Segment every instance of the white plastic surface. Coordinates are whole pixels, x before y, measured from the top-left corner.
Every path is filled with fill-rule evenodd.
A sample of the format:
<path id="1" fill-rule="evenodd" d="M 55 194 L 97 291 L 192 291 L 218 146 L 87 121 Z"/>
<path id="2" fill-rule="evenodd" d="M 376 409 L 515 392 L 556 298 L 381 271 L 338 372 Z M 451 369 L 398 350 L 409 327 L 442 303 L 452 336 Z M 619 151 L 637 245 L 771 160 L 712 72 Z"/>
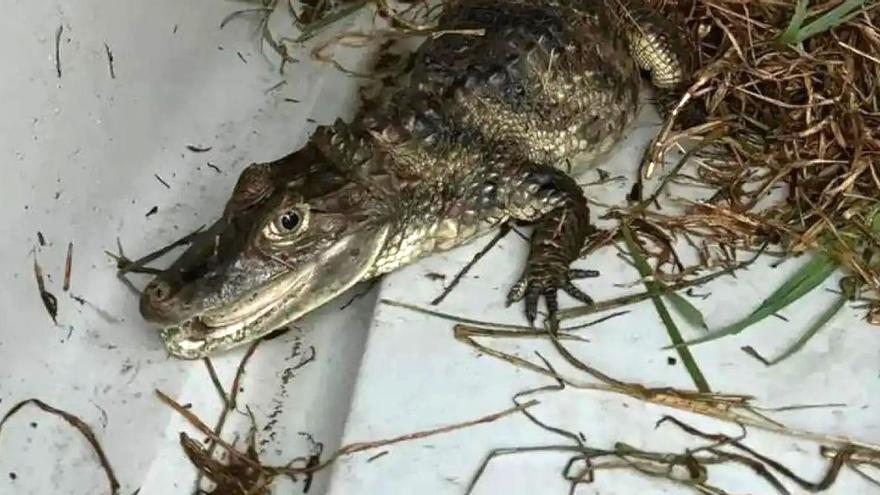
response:
<path id="1" fill-rule="evenodd" d="M 130 257 L 142 255 L 214 219 L 242 168 L 251 162 L 272 160 L 301 145 L 315 125 L 348 115 L 356 101 L 356 83 L 329 65 L 306 60 L 291 66 L 283 77 L 260 55 L 253 22 L 234 21 L 221 30 L 217 26 L 228 13 L 249 5 L 215 0 L 153 2 L 80 0 L 74 3 L 9 1 L 0 22 L 0 57 L 5 63 L 0 83 L 0 158 L 3 169 L 0 253 L 0 415 L 21 400 L 34 397 L 79 416 L 96 431 L 126 495 L 192 493 L 195 472 L 177 444 L 180 430 L 203 439 L 153 394 L 161 389 L 213 425 L 222 406 L 203 363 L 168 359 L 155 331 L 138 317 L 136 297 L 116 279 L 113 262 L 103 251 L 115 251 L 117 236 Z M 475 418 L 510 407 L 512 394 L 553 381 L 476 352 L 453 338 L 452 322 L 376 302 L 378 297 L 427 306 L 444 283 L 424 275 L 435 271 L 451 278 L 489 238 L 418 263 L 386 277 L 377 289 L 340 310 L 361 286 L 298 323 L 298 329 L 260 345 L 247 367 L 238 409 L 249 406 L 257 419 L 261 460 L 277 465 L 310 453 L 304 431 L 323 443 L 326 454 L 342 443 L 377 440 Z M 840 402 L 846 406 L 778 413 L 773 417 L 793 426 L 880 444 L 879 331 L 860 320 L 861 311 L 847 308 L 796 356 L 770 369 L 739 350 L 747 344 L 770 356 L 794 340 L 831 300 L 828 291 L 818 290 L 784 312 L 787 322 L 773 317 L 737 336 L 692 349 L 713 391 L 754 395 L 762 406 Z M 491 448 L 568 443 L 517 415 L 488 424 L 346 457 L 316 478 L 311 494 L 461 494 Z M 93 452 L 81 436 L 55 417 L 29 407 L 10 419 L 0 434 L 0 494 L 97 494 L 110 492 Z M 619 440 L 644 449 L 675 451 L 693 443 L 671 426 L 653 427 L 662 414 L 672 413 L 711 431 L 739 432 L 737 428 L 603 392 L 568 391 L 543 394 L 533 412 L 549 424 L 583 433 L 589 446 L 607 448 Z M 617 378 L 655 386 L 692 387 L 680 362 L 669 365 L 668 337 L 649 301 L 624 315 L 581 332 L 590 342 L 567 344 L 578 357 Z M 436 310 L 481 320 L 522 324 L 521 307 L 503 308 L 504 293 L 519 275 L 528 244 L 512 233 L 482 260 Z M 699 291 L 713 293 L 707 300 L 692 299 L 715 328 L 746 313 L 802 262 L 792 261 L 774 270 L 762 259 L 736 278 L 724 277 Z M 542 494 L 567 493 L 560 474 L 567 454 L 523 454 L 494 461 L 473 493 Z M 808 479 L 818 479 L 825 465 L 814 444 L 752 431 L 747 444 L 781 461 Z M 598 300 L 641 289 L 636 272 L 607 249 L 578 264 L 602 270 L 601 278 L 579 283 Z M 687 489 L 618 470 L 599 473 L 595 484 L 580 486 L 578 494 L 687 493 Z M 646 110 L 645 119 L 604 169 L 632 178 L 632 168 L 658 121 Z M 733 493 L 771 493 L 769 486 L 744 468 L 721 467 L 711 471 L 715 483 Z M 545 340 L 508 340 L 484 343 L 533 360 L 538 349 L 562 373 L 574 375 Z M 59 304 L 58 325 L 53 325 L 39 298 L 33 272 L 34 249 Z M 871 485 L 846 469 L 831 494 L 873 493 Z M 212 358 L 227 389 L 244 349 Z M 629 182 L 588 190 L 598 201 L 621 202 Z M 247 433 L 247 417 L 235 412 L 225 430 L 228 440 Z M 74 243 L 70 292 L 61 290 L 67 244 Z M 60 47 L 62 78 L 55 73 L 55 31 L 63 24 Z M 276 493 L 301 493 L 302 484 L 280 483 Z M 110 77 L 105 42 L 113 54 L 115 79 Z M 187 150 L 188 144 L 212 147 L 202 154 Z M 354 53 L 339 53 L 342 64 L 354 63 Z M 688 338 L 701 331 L 681 324 Z M 315 360 L 298 368 L 313 349 Z M 38 245 L 38 230 L 48 245 Z"/>

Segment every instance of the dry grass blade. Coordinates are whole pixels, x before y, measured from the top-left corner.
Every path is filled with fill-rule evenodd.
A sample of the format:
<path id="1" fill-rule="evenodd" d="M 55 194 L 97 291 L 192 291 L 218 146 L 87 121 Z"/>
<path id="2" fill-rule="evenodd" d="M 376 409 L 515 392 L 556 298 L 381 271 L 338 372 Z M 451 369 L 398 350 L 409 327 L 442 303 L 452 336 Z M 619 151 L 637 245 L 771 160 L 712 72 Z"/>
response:
<path id="1" fill-rule="evenodd" d="M 11 408 L 0 420 L 0 433 L 8 420 L 21 409 L 29 404 L 33 404 L 44 411 L 58 416 L 78 430 L 89 443 L 98 457 L 100 464 L 106 475 L 111 489 L 111 493 L 115 495 L 119 492 L 120 485 L 117 479 L 108 459 L 91 427 L 75 415 L 60 409 L 55 408 L 40 400 L 35 398 L 31 398 L 20 402 Z"/>
<path id="2" fill-rule="evenodd" d="M 215 485 L 214 489 L 209 492 L 201 492 L 213 495 L 270 495 L 269 487 L 274 477 L 263 470 L 241 461 L 234 457 L 226 464 L 222 463 L 213 457 L 209 450 L 199 442 L 192 439 L 186 433 L 180 432 L 180 445 L 187 456 L 200 473 L 204 473 Z M 253 433 L 248 436 L 249 440 L 245 455 L 252 461 L 258 462 Z"/>
<path id="3" fill-rule="evenodd" d="M 670 422 L 689 434 L 715 442 L 719 446 L 731 446 L 745 453 L 764 468 L 766 466 L 776 471 L 788 479 L 793 481 L 803 489 L 812 492 L 818 492 L 826 490 L 835 482 L 842 466 L 852 456 L 856 449 L 852 447 L 845 447 L 831 456 L 831 462 L 825 474 L 820 481 L 815 483 L 807 481 L 782 464 L 764 455 L 745 445 L 741 441 L 721 434 L 708 434 L 671 416 L 664 416 L 658 423 Z M 784 487 L 776 481 L 771 483 L 780 491 L 784 491 Z M 707 449 L 719 454 L 718 446 Z"/>
<path id="4" fill-rule="evenodd" d="M 244 15 L 257 13 L 263 15 L 267 15 L 272 12 L 272 8 L 268 7 L 258 7 L 260 8 L 241 9 L 243 10 L 234 11 L 229 14 L 222 19 L 219 25 L 220 29 L 223 29 L 229 22 L 238 17 Z"/>
<path id="5" fill-rule="evenodd" d="M 669 388 L 649 388 L 637 383 L 623 382 L 585 364 L 559 345 L 559 341 L 553 341 L 564 358 L 587 375 L 599 380 L 599 384 L 559 375 L 551 368 L 479 343 L 476 339 L 482 337 L 497 337 L 491 332 L 485 332 L 481 329 L 456 325 L 454 335 L 457 340 L 479 352 L 530 371 L 559 380 L 569 386 L 579 389 L 603 391 L 626 395 L 635 399 L 717 419 L 738 425 L 752 427 L 788 436 L 812 441 L 841 448 L 855 447 L 880 457 L 880 446 L 846 437 L 822 434 L 787 427 L 757 412 L 759 409 L 751 404 L 752 398 L 744 395 L 712 393 L 706 394 Z"/>
<path id="6" fill-rule="evenodd" d="M 209 358 L 203 358 L 211 379 L 223 403 L 223 408 L 213 430 L 215 437 L 220 437 L 226 422 L 229 413 L 236 409 L 238 395 L 241 389 L 241 383 L 247 364 L 259 345 L 265 339 L 260 339 L 253 342 L 248 348 L 238 365 L 229 393 L 225 391 Z M 211 438 L 203 454 L 209 459 L 213 459 L 213 455 L 217 445 L 216 441 Z M 194 464 L 200 467 L 195 487 L 200 487 L 202 474 L 210 474 L 206 466 L 205 470 L 193 460 Z M 185 441 L 182 435 L 181 444 L 186 451 Z M 193 456 L 188 452 L 191 459 L 200 452 L 193 451 Z M 236 469 L 238 467 L 230 466 Z"/>
<path id="7" fill-rule="evenodd" d="M 284 466 L 266 466 L 261 464 L 255 452 L 248 451 L 243 453 L 221 438 L 194 413 L 157 389 L 156 394 L 161 401 L 172 408 L 212 441 L 223 448 L 230 455 L 230 463 L 223 465 L 215 462 L 206 448 L 195 448 L 191 440 L 185 434 L 181 434 L 181 444 L 196 465 L 209 471 L 209 476 L 222 477 L 229 482 L 227 486 L 236 487 L 242 480 L 230 475 L 231 471 L 248 473 L 247 478 L 251 484 L 250 489 L 264 489 L 274 477 L 281 475 L 293 478 L 302 475 L 307 475 L 324 469 L 343 456 L 409 441 L 426 438 L 496 421 L 516 413 L 537 405 L 538 401 L 534 400 L 471 420 L 451 424 L 431 429 L 409 433 L 382 440 L 351 443 L 341 447 L 323 461 L 314 463 L 308 458 L 298 458 Z M 232 491 L 229 495 L 236 494 L 264 493 L 243 490 L 239 492 Z M 302 462 L 302 466 L 293 466 L 298 461 Z"/>
<path id="8" fill-rule="evenodd" d="M 697 56 L 701 68 L 689 89 L 677 97 L 661 131 L 645 155 L 650 168 L 661 163 L 666 151 L 679 147 L 682 138 L 713 142 L 692 150 L 696 168 L 686 176 L 691 183 L 716 191 L 710 198 L 688 205 L 680 215 L 662 215 L 650 208 L 622 211 L 623 218 L 650 218 L 671 237 L 678 234 L 701 239 L 700 256 L 703 263 L 718 262 L 717 254 L 770 242 L 792 256 L 817 249 L 863 282 L 871 322 L 880 321 L 880 245 L 874 227 L 880 193 L 880 174 L 876 169 L 880 140 L 875 130 L 880 126 L 880 65 L 873 54 L 880 52 L 880 3 L 849 0 L 841 2 L 722 2 L 703 0 L 688 3 L 650 0 L 662 13 L 684 19 L 683 25 L 698 39 Z M 717 125 L 724 122 L 721 139 Z"/>
<path id="9" fill-rule="evenodd" d="M 604 301 L 600 301 L 590 305 L 586 305 L 563 309 L 558 312 L 557 317 L 560 320 L 570 319 L 618 308 L 650 299 L 652 295 L 650 291 L 623 296 Z M 707 283 L 726 275 L 730 275 L 739 270 L 746 268 L 755 261 L 762 252 L 762 250 L 748 260 L 730 265 L 725 268 L 709 274 L 689 280 L 684 280 L 669 284 L 665 284 L 657 290 L 664 295 L 683 289 L 701 286 Z"/>
<path id="10" fill-rule="evenodd" d="M 753 473 L 762 478 L 780 495 L 792 494 L 775 473 L 810 492 L 822 491 L 831 487 L 837 479 L 841 468 L 857 459 L 863 462 L 874 460 L 870 456 L 875 453 L 863 451 L 851 446 L 840 449 L 822 449 L 821 454 L 831 460 L 824 476 L 816 483 L 805 480 L 781 463 L 750 448 L 743 443 L 747 435 L 746 429 L 737 437 L 705 433 L 671 416 L 664 416 L 657 424 L 672 423 L 692 436 L 707 440 L 709 444 L 676 452 L 661 452 L 645 451 L 619 441 L 611 448 L 597 448 L 588 446 L 584 435 L 551 425 L 540 419 L 531 411 L 523 410 L 522 414 L 537 427 L 566 439 L 567 443 L 492 449 L 483 459 L 469 482 L 465 494 L 472 493 L 491 462 L 503 456 L 548 452 L 562 453 L 570 456 L 561 474 L 569 484 L 569 494 L 575 493 L 578 485 L 592 483 L 600 471 L 625 469 L 653 478 L 664 479 L 689 488 L 699 493 L 726 494 L 724 490 L 710 484 L 710 466 L 725 464 L 739 464 L 750 468 Z M 557 383 L 519 392 L 512 399 L 516 405 L 519 399 L 541 393 L 562 391 L 566 385 L 546 359 L 538 355 L 544 365 L 554 376 Z M 740 452 L 730 452 L 731 448 Z"/>
<path id="11" fill-rule="evenodd" d="M 300 34 L 295 40 L 297 42 L 304 42 L 318 34 L 323 29 L 355 13 L 368 4 L 368 0 L 361 0 L 352 2 L 337 11 L 332 13 L 314 22 L 308 23 L 303 29 Z"/>
<path id="12" fill-rule="evenodd" d="M 34 273 L 40 297 L 47 312 L 52 319 L 53 323 L 57 325 L 58 304 L 56 296 L 47 290 L 45 286 L 45 278 L 42 269 L 37 260 L 36 253 L 34 251 Z"/>

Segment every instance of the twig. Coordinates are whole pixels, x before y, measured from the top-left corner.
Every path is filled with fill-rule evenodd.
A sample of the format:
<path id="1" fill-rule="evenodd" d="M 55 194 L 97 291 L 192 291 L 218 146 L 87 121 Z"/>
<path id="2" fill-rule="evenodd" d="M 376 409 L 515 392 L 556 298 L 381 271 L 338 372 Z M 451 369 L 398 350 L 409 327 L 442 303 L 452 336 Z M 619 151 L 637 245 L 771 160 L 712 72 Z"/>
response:
<path id="1" fill-rule="evenodd" d="M 60 50 L 61 38 L 63 31 L 63 24 L 60 24 L 56 30 L 55 37 L 55 65 L 57 77 L 59 80 L 62 76 L 62 73 L 60 55 Z"/>
<path id="2" fill-rule="evenodd" d="M 363 451 L 382 447 L 403 442 L 425 438 L 458 430 L 496 421 L 502 418 L 527 409 L 540 403 L 536 400 L 531 400 L 523 404 L 516 406 L 472 420 L 466 421 L 432 429 L 407 434 L 387 439 L 376 441 L 352 443 L 342 447 L 322 463 L 302 472 L 313 472 L 324 468 L 340 457 Z"/>
<path id="3" fill-rule="evenodd" d="M 142 269 L 148 263 L 164 255 L 178 246 L 189 244 L 197 237 L 201 234 L 205 226 L 203 225 L 191 233 L 174 241 L 168 245 L 133 261 L 125 257 L 118 239 L 117 241 L 119 253 L 115 254 L 107 251 L 105 253 L 114 258 L 117 262 L 118 275 L 123 275 L 129 272 L 137 272 Z M 153 270 L 146 273 L 155 273 Z"/>
<path id="4" fill-rule="evenodd" d="M 218 436 L 193 413 L 159 390 L 155 390 L 160 400 L 171 407 L 201 432 L 221 446 L 239 461 L 255 469 L 262 470 L 274 474 L 297 475 L 313 473 L 321 470 L 333 463 L 340 457 L 364 451 L 413 440 L 421 439 L 495 421 L 538 404 L 539 402 L 535 400 L 472 420 L 452 424 L 432 429 L 410 433 L 382 440 L 365 442 L 359 442 L 348 444 L 340 448 L 324 461 L 318 464 L 304 467 L 282 466 L 261 466 L 259 462 L 239 452 L 231 445 Z"/>
<path id="5" fill-rule="evenodd" d="M 209 427 L 187 408 L 183 406 L 167 395 L 156 388 L 155 392 L 158 398 L 164 403 L 169 406 L 181 415 L 192 425 L 211 440 L 223 447 L 231 456 L 235 457 L 240 461 L 256 469 L 260 469 L 260 465 L 243 454 L 239 453 L 233 446 L 215 434 L 213 430 Z"/>
<path id="6" fill-rule="evenodd" d="M 72 261 L 73 243 L 69 241 L 65 263 L 64 277 L 63 282 L 63 291 L 68 291 L 70 287 L 71 279 L 72 265 Z"/>
<path id="7" fill-rule="evenodd" d="M 434 300 L 431 301 L 430 305 L 438 305 L 442 300 L 446 298 L 458 284 L 464 275 L 483 257 L 502 239 L 510 232 L 511 227 L 508 223 L 504 223 L 501 227 L 496 235 L 477 253 L 471 259 L 456 275 L 453 279 Z"/>
<path id="8" fill-rule="evenodd" d="M 635 399 L 714 418 L 739 425 L 754 427 L 767 431 L 839 447 L 856 446 L 867 451 L 880 453 L 880 446 L 837 435 L 828 435 L 787 427 L 757 413 L 749 404 L 751 397 L 742 395 L 722 394 L 703 394 L 671 388 L 648 388 L 640 384 L 623 382 L 612 378 L 602 384 L 580 382 L 554 373 L 548 369 L 524 359 L 483 345 L 475 341 L 474 337 L 481 336 L 481 332 L 458 325 L 454 328 L 454 335 L 456 339 L 482 353 L 540 374 L 562 380 L 567 385 L 581 389 L 599 390 L 626 395 Z M 555 339 L 556 348 L 570 364 L 594 377 L 607 376 L 603 373 L 588 366 L 576 358 Z M 746 415 L 740 411 L 750 412 L 759 418 Z"/>
<path id="9" fill-rule="evenodd" d="M 287 84 L 287 80 L 282 80 L 268 88 L 264 91 L 265 94 L 269 94 Z"/>
<path id="10" fill-rule="evenodd" d="M 650 299 L 652 295 L 649 291 L 618 297 L 605 301 L 601 301 L 591 305 L 579 306 L 560 310 L 557 314 L 557 319 L 562 320 L 584 316 L 644 301 Z M 666 285 L 658 290 L 659 294 L 664 294 L 686 288 L 700 286 L 722 276 L 731 274 L 750 265 L 759 258 L 763 251 L 763 246 L 752 258 L 717 271 L 689 281 L 682 281 Z"/>
<path id="11" fill-rule="evenodd" d="M 171 189 L 171 186 L 163 179 L 157 174 L 154 174 L 154 177 L 164 186 L 168 189 Z"/>
<path id="12" fill-rule="evenodd" d="M 108 61 L 109 73 L 112 79 L 116 78 L 114 66 L 114 57 L 110 48 L 108 44 L 104 43 L 105 50 Z"/>
<path id="13" fill-rule="evenodd" d="M 237 397 L 239 392 L 241 379 L 244 373 L 245 367 L 259 344 L 264 339 L 258 339 L 249 346 L 238 366 L 231 388 L 228 394 L 223 388 L 211 362 L 208 358 L 203 358 L 215 387 L 223 402 L 223 408 L 213 431 L 216 437 L 220 437 L 229 413 L 236 408 Z M 212 438 L 205 450 L 207 458 L 212 458 L 217 442 Z M 196 488 L 200 486 L 203 473 L 200 471 L 196 481 Z"/>
<path id="14" fill-rule="evenodd" d="M 224 405 L 224 407 L 228 407 L 229 401 L 228 395 L 222 385 L 211 360 L 207 357 L 203 358 L 203 362 L 205 365 L 216 391 L 218 392 Z"/>

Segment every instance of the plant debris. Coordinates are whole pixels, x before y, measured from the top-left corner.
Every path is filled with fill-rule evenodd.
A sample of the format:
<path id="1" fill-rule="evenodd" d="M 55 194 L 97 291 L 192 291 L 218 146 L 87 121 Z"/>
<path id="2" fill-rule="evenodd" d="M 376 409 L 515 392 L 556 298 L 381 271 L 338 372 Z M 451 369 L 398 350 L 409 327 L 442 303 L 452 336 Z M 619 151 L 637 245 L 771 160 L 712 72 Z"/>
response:
<path id="1" fill-rule="evenodd" d="M 46 241 L 42 233 L 43 232 L 38 231 L 37 234 L 37 236 L 38 242 L 41 247 L 45 247 L 46 245 Z"/>
<path id="2" fill-rule="evenodd" d="M 190 144 L 187 144 L 186 147 L 189 151 L 196 153 L 203 153 L 211 150 L 213 148 L 210 146 L 202 146 Z"/>
<path id="3" fill-rule="evenodd" d="M 354 302 L 370 293 L 381 281 L 381 278 L 376 278 L 374 279 L 363 283 L 363 290 L 360 291 L 352 295 L 352 297 L 344 304 L 338 309 L 344 310 L 351 306 Z"/>
<path id="4" fill-rule="evenodd" d="M 61 39 L 63 31 L 63 24 L 60 24 L 56 30 L 55 35 L 55 65 L 57 77 L 59 80 L 62 76 L 62 72 L 60 56 L 60 49 Z"/>
<path id="5" fill-rule="evenodd" d="M 370 457 L 366 460 L 366 463 L 370 463 L 390 453 L 386 450 L 378 453 Z"/>
<path id="6" fill-rule="evenodd" d="M 711 253 L 729 253 L 767 243 L 779 246 L 788 257 L 814 251 L 844 268 L 865 284 L 869 321 L 880 325 L 880 216 L 876 198 L 880 195 L 880 177 L 875 167 L 880 149 L 880 140 L 875 131 L 880 125 L 880 93 L 875 89 L 880 78 L 880 59 L 871 54 L 880 53 L 880 9 L 876 2 L 825 2 L 808 8 L 806 0 L 787 2 L 721 2 L 710 0 L 687 2 L 652 0 L 659 11 L 686 15 L 685 27 L 699 40 L 697 52 L 700 69 L 687 91 L 671 104 L 662 129 L 646 152 L 644 168 L 649 177 L 670 150 L 697 143 L 685 167 L 672 169 L 662 184 L 686 182 L 711 192 L 704 201 L 677 200 L 683 211 L 665 214 L 645 203 L 619 210 L 618 215 L 645 220 L 669 235 L 703 240 L 697 246 L 703 265 L 713 262 Z M 659 278 L 674 277 L 668 273 L 657 273 Z"/>
<path id="7" fill-rule="evenodd" d="M 261 485 L 262 478 L 247 466 L 233 458 L 227 467 L 213 458 L 217 443 L 215 438 L 220 438 L 229 413 L 237 408 L 237 398 L 241 388 L 241 382 L 246 366 L 262 339 L 258 339 L 249 346 L 238 366 L 229 393 L 224 389 L 209 358 L 203 359 L 212 381 L 223 403 L 223 408 L 206 447 L 192 440 L 183 433 L 179 434 L 181 445 L 187 455 L 197 468 L 199 473 L 195 483 L 197 492 L 204 491 L 200 488 L 202 477 L 206 475 L 217 486 L 212 493 L 216 495 L 242 493 L 267 493 L 259 490 L 267 489 L 268 485 Z M 255 440 L 255 431 L 252 427 L 248 437 L 248 445 L 245 456 L 253 461 L 258 461 Z M 239 487 L 257 485 L 253 492 L 236 491 L 229 487 Z"/>
<path id="8" fill-rule="evenodd" d="M 58 302 L 56 296 L 47 290 L 46 291 L 44 274 L 37 260 L 36 254 L 34 251 L 34 272 L 37 283 L 39 293 L 42 301 L 46 309 L 54 324 L 57 325 Z"/>
<path id="9" fill-rule="evenodd" d="M 115 79 L 116 77 L 114 65 L 114 57 L 112 52 L 108 44 L 104 42 L 105 52 L 108 60 L 108 64 L 109 72 L 111 79 Z"/>
<path id="10" fill-rule="evenodd" d="M 469 482 L 466 494 L 472 493 L 489 464 L 499 456 L 540 452 L 562 452 L 572 454 L 561 473 L 570 484 L 569 493 L 574 493 L 578 485 L 593 483 L 599 471 L 627 469 L 652 478 L 660 478 L 691 488 L 698 493 L 722 495 L 728 493 L 710 483 L 710 467 L 723 464 L 741 464 L 749 468 L 774 488 L 777 493 L 787 495 L 791 493 L 773 472 L 811 492 L 819 492 L 832 487 L 844 465 L 856 469 L 856 448 L 831 449 L 823 448 L 821 454 L 831 460 L 823 477 L 815 483 L 806 480 L 779 462 L 752 449 L 741 443 L 747 433 L 744 428 L 741 437 L 733 438 L 725 435 L 705 433 L 671 416 L 663 416 L 655 426 L 670 422 L 691 436 L 707 440 L 712 443 L 696 448 L 688 448 L 681 452 L 655 452 L 642 450 L 618 441 L 609 450 L 586 446 L 583 435 L 549 425 L 536 417 L 529 411 L 523 409 L 522 414 L 538 427 L 567 439 L 572 443 L 492 449 L 486 456 Z M 565 384 L 559 381 L 555 384 L 521 392 L 514 396 L 513 403 L 518 403 L 518 398 L 542 392 L 563 390 Z M 860 458 L 860 462 L 870 464 L 873 452 Z M 732 447 L 744 453 L 731 452 L 727 447 Z"/>
<path id="11" fill-rule="evenodd" d="M 212 441 L 223 448 L 228 455 L 229 462 L 224 464 L 214 459 L 200 443 L 193 440 L 184 432 L 180 433 L 181 446 L 192 462 L 218 485 L 212 495 L 245 495 L 254 494 L 267 495 L 269 486 L 277 476 L 286 476 L 296 481 L 298 476 L 306 476 L 324 469 L 341 457 L 403 442 L 426 438 L 495 421 L 537 405 L 539 401 L 535 400 L 471 420 L 376 441 L 358 442 L 345 445 L 341 447 L 323 461 L 315 462 L 315 455 L 297 458 L 282 466 L 263 466 L 258 458 L 255 447 L 255 430 L 252 417 L 252 426 L 246 451 L 242 453 L 232 445 L 221 438 L 192 412 L 161 391 L 155 390 L 156 394 L 161 401 L 172 408 Z"/>
<path id="12" fill-rule="evenodd" d="M 659 283 L 647 279 L 652 275 L 652 271 L 641 251 L 643 249 L 637 243 L 629 227 L 624 225 L 622 229 L 630 254 L 641 276 L 645 278 L 644 283 L 649 292 L 655 308 L 668 332 L 671 341 L 675 344 L 681 344 L 684 340 L 679 331 L 660 296 Z M 677 351 L 682 362 L 700 393 L 711 393 L 710 388 L 695 360 L 687 347 L 678 347 Z"/>
<path id="13" fill-rule="evenodd" d="M 55 408 L 36 398 L 32 398 L 20 402 L 11 408 L 0 420 L 0 433 L 7 420 L 28 404 L 32 404 L 49 413 L 60 417 L 80 432 L 90 444 L 98 457 L 100 464 L 106 475 L 111 489 L 111 493 L 115 495 L 119 493 L 120 485 L 110 464 L 98 440 L 91 427 L 78 417 L 63 410 Z"/>
<path id="14" fill-rule="evenodd" d="M 565 384 L 579 389 L 598 390 L 626 395 L 635 399 L 714 418 L 733 423 L 820 442 L 837 446 L 855 446 L 880 454 L 880 446 L 831 435 L 826 435 L 788 428 L 758 412 L 761 408 L 751 405 L 752 397 L 747 395 L 695 392 L 666 387 L 649 388 L 637 383 L 624 382 L 588 365 L 576 357 L 562 344 L 562 340 L 571 340 L 569 335 L 554 327 L 555 322 L 549 322 L 550 327 L 542 331 L 522 326 L 490 323 L 485 326 L 477 326 L 486 323 L 442 313 L 396 301 L 382 300 L 383 303 L 459 321 L 452 329 L 455 339 L 481 353 L 534 372 L 560 380 Z M 481 337 L 500 338 L 548 338 L 565 361 L 601 383 L 592 383 L 560 376 L 549 365 L 542 366 L 526 359 L 480 344 L 476 339 Z"/>
<path id="15" fill-rule="evenodd" d="M 206 165 L 214 170 L 218 173 L 222 173 L 219 167 L 218 167 L 214 164 L 211 162 L 207 162 Z"/>
<path id="16" fill-rule="evenodd" d="M 145 215 L 146 218 L 148 218 L 157 213 L 159 209 L 157 205 L 156 207 L 154 204 L 154 206 L 150 208 L 150 209 Z"/>
<path id="17" fill-rule="evenodd" d="M 70 288 L 72 268 L 73 242 L 69 242 L 65 261 L 65 265 L 63 283 L 63 291 L 67 292 Z"/>
<path id="18" fill-rule="evenodd" d="M 711 341 L 725 336 L 738 334 L 748 327 L 770 316 L 777 316 L 787 321 L 777 313 L 810 292 L 832 275 L 837 268 L 837 264 L 826 255 L 819 253 L 768 297 L 749 315 L 741 320 L 702 337 L 685 342 L 675 343 L 679 347 Z"/>
<path id="19" fill-rule="evenodd" d="M 154 177 L 164 186 L 168 189 L 171 189 L 171 186 L 163 179 L 157 174 L 154 174 Z"/>
<path id="20" fill-rule="evenodd" d="M 510 223 L 504 223 L 498 230 L 495 236 L 478 252 L 471 259 L 464 267 L 460 269 L 453 279 L 434 300 L 431 301 L 431 305 L 437 305 L 447 297 L 458 284 L 464 275 L 483 257 L 502 239 L 510 232 L 511 228 Z"/>
<path id="21" fill-rule="evenodd" d="M 277 83 L 266 89 L 264 92 L 266 94 L 272 93 L 287 84 L 287 80 L 282 80 Z"/>

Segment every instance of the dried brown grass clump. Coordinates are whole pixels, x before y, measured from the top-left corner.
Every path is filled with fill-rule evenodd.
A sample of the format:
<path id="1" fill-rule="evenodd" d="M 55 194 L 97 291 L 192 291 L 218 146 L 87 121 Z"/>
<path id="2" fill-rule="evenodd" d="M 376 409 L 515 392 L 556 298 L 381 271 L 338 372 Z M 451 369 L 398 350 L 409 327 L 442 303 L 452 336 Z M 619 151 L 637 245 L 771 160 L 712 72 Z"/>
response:
<path id="1" fill-rule="evenodd" d="M 777 0 L 652 0 L 655 7 L 669 15 L 685 16 L 687 28 L 699 42 L 700 70 L 680 105 L 682 111 L 669 116 L 670 132 L 661 133 L 647 152 L 656 161 L 686 136 L 713 143 L 695 152 L 696 170 L 691 177 L 680 173 L 673 179 L 711 188 L 715 193 L 703 202 L 686 204 L 684 215 L 662 215 L 656 211 L 642 211 L 643 217 L 671 232 L 701 235 L 705 241 L 725 249 L 754 247 L 767 241 L 779 245 L 789 256 L 818 248 L 826 251 L 862 281 L 871 294 L 869 320 L 880 324 L 880 217 L 875 218 L 880 202 L 880 45 L 880 2 L 864 1 L 846 21 L 812 36 L 800 43 L 789 44 L 780 39 L 799 34 L 797 30 L 785 34 L 800 2 Z M 817 2 L 807 10 L 804 26 L 846 3 L 839 1 Z"/>

